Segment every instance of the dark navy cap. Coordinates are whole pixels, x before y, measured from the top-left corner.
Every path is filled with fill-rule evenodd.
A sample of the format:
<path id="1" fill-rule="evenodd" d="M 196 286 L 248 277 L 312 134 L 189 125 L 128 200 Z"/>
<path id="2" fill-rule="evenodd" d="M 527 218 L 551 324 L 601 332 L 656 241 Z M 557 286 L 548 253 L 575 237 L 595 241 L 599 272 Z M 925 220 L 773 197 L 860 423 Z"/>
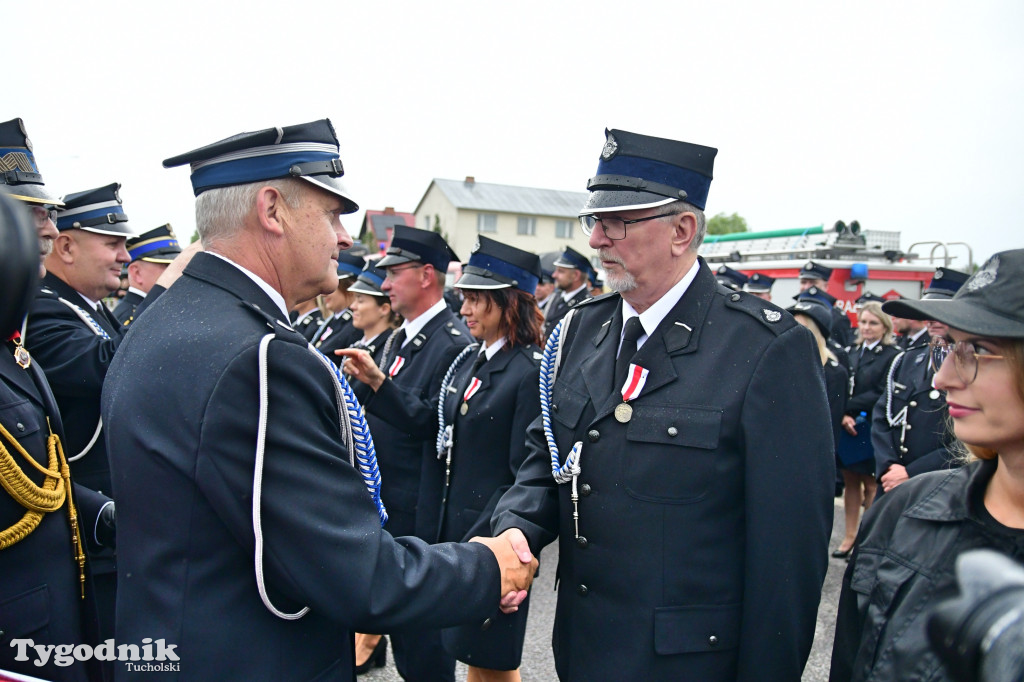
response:
<path id="1" fill-rule="evenodd" d="M 366 261 L 360 256 L 341 251 L 338 258 L 338 264 L 337 273 L 340 280 L 355 278 L 362 272 Z"/>
<path id="2" fill-rule="evenodd" d="M 601 153 L 596 175 L 588 181 L 588 189 L 591 193 L 580 215 L 619 210 L 631 210 L 652 207 L 682 199 L 704 210 L 713 174 L 713 166 L 717 149 L 694 144 L 622 131 L 605 129 L 606 141 Z"/>
<path id="3" fill-rule="evenodd" d="M 735 291 L 740 291 L 749 278 L 746 275 L 722 264 L 716 271 L 716 280 L 721 284 Z"/>
<path id="4" fill-rule="evenodd" d="M 580 270 L 587 274 L 589 280 L 590 273 L 594 272 L 593 266 L 588 258 L 571 248 L 567 246 L 564 252 L 552 263 L 556 267 L 570 268 Z"/>
<path id="5" fill-rule="evenodd" d="M 827 282 L 830 278 L 833 271 L 832 269 L 816 263 L 809 261 L 801 268 L 799 279 L 819 279 Z"/>
<path id="6" fill-rule="evenodd" d="M 859 306 L 871 301 L 875 302 L 884 303 L 887 299 L 868 291 L 864 291 L 856 300 L 855 303 Z"/>
<path id="7" fill-rule="evenodd" d="M 170 224 L 169 223 L 127 240 L 126 247 L 131 258 L 132 262 L 140 260 L 155 263 L 169 264 L 181 252 L 181 248 Z"/>
<path id="8" fill-rule="evenodd" d="M 376 267 L 375 262 L 366 262 L 356 281 L 349 288 L 349 292 L 360 293 L 377 297 L 388 299 L 389 295 L 381 289 L 387 272 L 382 268 Z"/>
<path id="9" fill-rule="evenodd" d="M 553 272 L 542 267 L 541 270 L 540 283 L 553 283 Z"/>
<path id="10" fill-rule="evenodd" d="M 377 267 L 386 268 L 409 262 L 417 262 L 431 265 L 443 275 L 451 261 L 460 260 L 441 235 L 433 231 L 402 225 L 394 225 L 392 239 L 384 257 L 377 263 Z"/>
<path id="11" fill-rule="evenodd" d="M 758 272 L 751 274 L 746 282 L 743 286 L 744 291 L 755 293 L 769 293 L 774 282 L 776 279 Z"/>
<path id="12" fill-rule="evenodd" d="M 58 230 L 80 229 L 99 234 L 130 237 L 136 236 L 134 230 L 128 225 L 128 218 L 123 209 L 121 199 L 119 195 L 120 183 L 113 183 L 105 186 L 67 195 L 61 198 L 65 205 L 58 211 L 56 226 Z"/>
<path id="13" fill-rule="evenodd" d="M 57 206 L 61 205 L 60 200 L 46 189 L 35 159 L 31 143 L 28 138 L 22 119 L 16 118 L 0 124 L 0 185 L 4 185 L 8 191 L 8 196 L 28 203 Z"/>
<path id="14" fill-rule="evenodd" d="M 1024 286 L 1020 286 L 1024 278 L 1024 249 L 1016 249 L 995 254 L 963 284 L 951 299 L 935 299 L 915 301 L 890 301 L 883 305 L 883 310 L 887 313 L 908 319 L 935 320 L 967 333 L 996 338 L 1024 338 Z"/>
<path id="15" fill-rule="evenodd" d="M 833 307 L 836 301 L 836 298 L 824 290 L 816 286 L 812 286 L 805 291 L 792 296 L 794 300 L 799 300 L 804 297 L 813 298 L 830 307 Z"/>
<path id="16" fill-rule="evenodd" d="M 832 322 L 831 305 L 826 303 L 820 298 L 816 296 L 807 295 L 806 292 L 797 296 L 797 303 L 786 310 L 794 315 L 801 314 L 805 315 L 812 319 L 826 340 L 830 338 L 831 334 Z"/>
<path id="17" fill-rule="evenodd" d="M 242 133 L 163 161 L 165 169 L 190 163 L 192 185 L 196 196 L 209 189 L 283 178 L 300 178 L 343 199 L 345 214 L 358 211 L 358 206 L 350 197 L 340 180 L 344 174 L 337 137 L 329 118 L 307 123 Z"/>
<path id="18" fill-rule="evenodd" d="M 924 290 L 922 299 L 926 300 L 941 299 L 948 299 L 952 298 L 969 277 L 969 274 L 943 267 L 939 267 L 934 274 L 929 286 Z"/>
<path id="19" fill-rule="evenodd" d="M 463 289 L 480 289 L 489 290 L 505 288 L 515 288 L 534 295 L 541 276 L 540 260 L 537 255 L 502 243 L 484 236 L 479 236 L 473 251 L 467 264 L 463 266 L 461 276 L 454 286 Z"/>

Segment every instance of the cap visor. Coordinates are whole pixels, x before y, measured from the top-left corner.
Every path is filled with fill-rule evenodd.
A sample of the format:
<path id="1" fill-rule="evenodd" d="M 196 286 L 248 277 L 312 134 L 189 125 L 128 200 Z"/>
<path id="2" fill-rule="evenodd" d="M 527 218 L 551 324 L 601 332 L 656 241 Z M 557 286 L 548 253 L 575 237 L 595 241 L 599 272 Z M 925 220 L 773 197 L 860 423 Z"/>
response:
<path id="1" fill-rule="evenodd" d="M 7 190 L 8 195 L 15 199 L 29 203 L 44 205 L 51 205 L 59 207 L 64 206 L 64 203 L 56 196 L 47 191 L 45 187 L 40 185 L 24 184 L 17 185 L 0 185 L 3 188 Z"/>
<path id="2" fill-rule="evenodd" d="M 126 223 L 116 223 L 76 228 L 66 228 L 69 229 L 79 229 L 97 234 L 128 237 L 134 237 L 139 235 Z"/>
<path id="3" fill-rule="evenodd" d="M 164 255 L 160 256 L 145 256 L 135 260 L 138 260 L 158 264 L 170 264 L 174 259 L 175 255 Z"/>
<path id="4" fill-rule="evenodd" d="M 356 279 L 358 280 L 349 287 L 349 292 L 361 293 L 366 295 L 370 295 L 380 297 L 387 297 L 388 295 L 362 280 Z"/>
<path id="5" fill-rule="evenodd" d="M 392 254 L 388 254 L 383 257 L 376 263 L 376 267 L 381 268 L 385 268 L 399 265 L 411 262 L 421 262 L 419 261 L 415 261 L 402 255 Z"/>
<path id="6" fill-rule="evenodd" d="M 488 290 L 508 288 L 512 288 L 512 284 L 500 282 L 493 279 L 477 274 L 467 273 L 464 272 L 457 282 L 452 286 L 462 289 L 475 289 Z"/>
<path id="7" fill-rule="evenodd" d="M 344 204 L 344 209 L 343 213 L 347 214 L 357 212 L 360 208 L 351 197 L 338 178 L 335 178 L 328 175 L 315 175 L 311 176 L 301 176 L 302 179 L 341 198 Z"/>
<path id="8" fill-rule="evenodd" d="M 649 192 L 598 190 L 591 193 L 585 206 L 581 209 L 580 214 L 590 214 L 603 212 L 627 210 L 636 210 L 664 205 L 678 200 Z"/>
<path id="9" fill-rule="evenodd" d="M 935 320 L 955 329 L 972 334 L 997 338 L 1024 338 L 1024 324 L 1019 320 L 1005 317 L 979 307 L 977 302 L 956 299 L 946 300 L 890 301 L 883 304 L 883 311 L 891 315 L 908 319 L 921 320 Z"/>

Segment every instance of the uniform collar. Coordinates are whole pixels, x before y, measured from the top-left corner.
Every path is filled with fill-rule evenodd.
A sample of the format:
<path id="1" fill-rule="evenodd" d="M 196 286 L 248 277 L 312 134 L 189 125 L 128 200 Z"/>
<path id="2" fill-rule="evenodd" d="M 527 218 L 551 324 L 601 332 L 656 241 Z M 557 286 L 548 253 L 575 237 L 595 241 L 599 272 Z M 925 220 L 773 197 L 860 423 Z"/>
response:
<path id="1" fill-rule="evenodd" d="M 446 309 L 447 305 L 443 297 L 419 316 L 411 320 L 406 319 L 401 328 L 406 330 L 406 334 L 405 339 L 402 345 L 403 347 L 419 334 L 430 321 L 444 310 Z"/>
<path id="2" fill-rule="evenodd" d="M 641 348 L 649 336 L 678 303 L 696 277 L 700 267 L 699 260 L 695 259 L 691 267 L 680 280 L 644 312 L 638 314 L 635 310 L 626 300 L 622 298 L 622 314 L 623 322 L 622 329 L 625 330 L 625 324 L 630 318 L 638 316 L 645 333 L 637 341 L 637 349 Z"/>
<path id="3" fill-rule="evenodd" d="M 484 345 L 480 352 L 485 353 L 487 361 L 488 360 L 492 359 L 497 352 L 506 344 L 506 337 L 501 337 L 493 345 Z"/>
<path id="4" fill-rule="evenodd" d="M 282 295 L 275 289 L 254 273 L 223 255 L 212 251 L 207 251 L 208 254 L 216 257 L 228 263 L 243 273 L 257 285 L 279 308 L 283 314 L 284 321 L 289 319 L 287 307 Z"/>
<path id="5" fill-rule="evenodd" d="M 570 292 L 563 292 L 561 296 L 563 300 L 567 303 L 573 299 L 577 294 L 583 290 L 588 286 L 585 281 L 584 284 L 574 290 Z"/>

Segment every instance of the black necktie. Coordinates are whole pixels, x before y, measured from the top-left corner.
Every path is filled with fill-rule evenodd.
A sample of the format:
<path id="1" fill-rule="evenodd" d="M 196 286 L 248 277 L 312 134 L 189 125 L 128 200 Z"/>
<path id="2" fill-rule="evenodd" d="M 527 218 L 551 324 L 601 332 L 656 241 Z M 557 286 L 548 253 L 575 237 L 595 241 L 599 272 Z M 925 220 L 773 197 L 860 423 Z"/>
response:
<path id="1" fill-rule="evenodd" d="M 406 338 L 406 332 L 405 328 L 400 328 L 395 331 L 390 339 L 391 343 L 386 362 L 388 367 L 400 351 L 403 344 Z M 385 371 L 388 369 L 385 366 Z"/>
<path id="2" fill-rule="evenodd" d="M 475 377 L 478 371 L 481 367 L 487 360 L 487 357 L 485 352 L 481 350 L 478 355 L 471 369 L 469 377 Z"/>
<path id="3" fill-rule="evenodd" d="M 630 362 L 637 350 L 637 341 L 645 332 L 638 316 L 633 316 L 625 324 L 622 343 L 615 363 L 614 390 L 619 391 L 625 381 Z"/>

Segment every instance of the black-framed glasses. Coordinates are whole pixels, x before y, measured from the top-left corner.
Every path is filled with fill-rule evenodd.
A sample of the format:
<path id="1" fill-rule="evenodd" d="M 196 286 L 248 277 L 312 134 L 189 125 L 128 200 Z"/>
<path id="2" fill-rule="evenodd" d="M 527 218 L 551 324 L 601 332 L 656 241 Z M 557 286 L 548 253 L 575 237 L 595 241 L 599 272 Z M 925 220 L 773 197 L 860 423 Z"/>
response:
<path id="1" fill-rule="evenodd" d="M 385 279 L 392 280 L 396 279 L 394 274 L 402 271 L 417 268 L 422 268 L 426 264 L 418 263 L 413 263 L 391 267 L 386 268 L 386 274 Z"/>
<path id="2" fill-rule="evenodd" d="M 933 338 L 930 342 L 930 349 L 933 366 L 936 372 L 951 354 L 954 358 L 954 368 L 959 379 L 965 384 L 971 384 L 977 377 L 979 359 L 996 360 L 1005 359 L 1005 356 L 992 354 L 982 348 L 981 353 L 973 341 L 950 342 L 944 338 Z"/>
<path id="3" fill-rule="evenodd" d="M 55 225 L 57 216 L 57 210 L 54 208 L 47 208 L 40 206 L 32 206 L 31 211 L 36 223 L 36 227 L 40 228 L 44 227 L 48 221 L 52 221 Z"/>
<path id="4" fill-rule="evenodd" d="M 590 236 L 599 222 L 609 240 L 620 240 L 626 237 L 626 226 L 633 224 L 680 214 L 676 211 L 637 219 L 626 220 L 616 217 L 602 217 L 592 214 L 578 216 L 581 227 L 585 235 Z"/>

